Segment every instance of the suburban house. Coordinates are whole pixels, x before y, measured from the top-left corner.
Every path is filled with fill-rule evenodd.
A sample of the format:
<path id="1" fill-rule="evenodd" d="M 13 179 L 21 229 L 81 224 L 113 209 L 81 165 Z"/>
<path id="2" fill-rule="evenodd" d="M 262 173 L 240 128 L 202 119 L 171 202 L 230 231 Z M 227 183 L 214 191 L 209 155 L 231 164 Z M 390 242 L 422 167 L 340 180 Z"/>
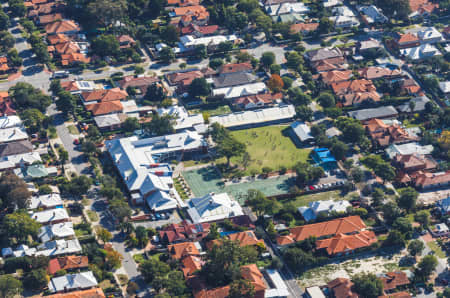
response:
<path id="1" fill-rule="evenodd" d="M 219 67 L 217 71 L 218 74 L 221 75 L 225 74 L 241 72 L 250 73 L 253 71 L 253 68 L 251 64 L 246 62 L 244 63 L 233 63 L 225 64 Z"/>
<path id="2" fill-rule="evenodd" d="M 58 208 L 56 209 L 50 209 L 42 211 L 36 212 L 31 213 L 31 217 L 39 223 L 43 225 L 46 225 L 59 223 L 66 222 L 70 220 L 70 218 L 65 208 Z"/>
<path id="3" fill-rule="evenodd" d="M 364 79 L 368 80 L 385 79 L 393 79 L 402 76 L 402 71 L 397 69 L 393 69 L 393 70 L 389 68 L 376 66 L 369 66 L 358 70 L 359 75 Z"/>
<path id="4" fill-rule="evenodd" d="M 374 5 L 370 5 L 368 6 L 360 6 L 358 9 L 364 22 L 369 25 L 369 24 L 380 23 L 384 23 L 388 21 L 388 19 L 382 12 L 379 8 Z"/>
<path id="5" fill-rule="evenodd" d="M 401 90 L 401 94 L 405 94 L 415 96 L 422 96 L 424 95 L 421 88 L 415 81 L 416 80 L 411 79 L 407 78 L 409 79 L 403 79 L 399 82 L 401 82 L 400 86 Z"/>
<path id="6" fill-rule="evenodd" d="M 76 270 L 84 268 L 87 268 L 89 264 L 88 258 L 87 256 L 83 256 L 69 255 L 70 256 L 66 256 L 54 258 L 50 260 L 48 266 L 47 270 L 49 274 L 53 275 L 57 272 L 61 270 L 71 271 L 72 270 Z"/>
<path id="7" fill-rule="evenodd" d="M 35 151 L 34 152 L 26 153 L 11 155 L 0 157 L 0 171 L 9 170 L 13 170 L 19 168 L 24 168 L 29 166 L 33 164 L 34 163 L 38 163 L 42 162 L 39 152 Z"/>
<path id="8" fill-rule="evenodd" d="M 212 96 L 218 97 L 222 97 L 225 99 L 233 99 L 239 97 L 250 95 L 253 95 L 261 93 L 265 93 L 269 91 L 265 83 L 261 82 L 253 82 L 255 83 L 250 83 L 243 85 L 227 87 L 214 89 L 212 91 Z"/>
<path id="9" fill-rule="evenodd" d="M 185 279 L 187 279 L 190 277 L 194 276 L 202 267 L 205 263 L 205 262 L 201 257 L 193 255 L 188 255 L 181 260 L 181 269 L 184 275 Z"/>
<path id="10" fill-rule="evenodd" d="M 262 239 L 258 239 L 253 231 L 250 230 L 246 231 L 234 233 L 231 233 L 225 237 L 232 241 L 238 242 L 241 247 L 248 246 L 254 246 L 261 245 L 265 246 L 264 240 Z M 216 239 L 211 241 L 210 241 L 206 244 L 209 250 L 215 245 L 219 245 L 221 244 L 221 239 Z"/>
<path id="11" fill-rule="evenodd" d="M 204 122 L 203 115 L 199 114 L 189 115 L 186 109 L 182 106 L 171 106 L 167 108 L 159 108 L 157 111 L 159 115 L 168 115 L 172 117 L 174 124 L 173 126 L 176 131 L 179 132 L 186 130 L 196 130 L 195 127 L 203 127 Z"/>
<path id="12" fill-rule="evenodd" d="M 183 206 L 183 202 L 179 196 L 173 185 L 171 166 L 163 163 L 171 160 L 182 159 L 184 155 L 187 155 L 198 152 L 205 152 L 207 149 L 207 144 L 199 134 L 195 132 L 188 131 L 181 133 L 151 138 L 139 139 L 135 136 L 107 141 L 106 146 L 112 160 L 124 182 L 131 196 L 133 204 L 151 203 L 157 210 L 176 207 L 175 201 Z M 154 205 L 152 202 L 158 203 L 158 206 Z"/>
<path id="13" fill-rule="evenodd" d="M 183 243 L 179 243 L 168 245 L 167 248 L 171 258 L 175 260 L 180 260 L 188 256 L 198 256 L 200 255 L 200 251 L 202 250 L 199 242 L 181 242 Z"/>
<path id="14" fill-rule="evenodd" d="M 291 35 L 292 34 L 298 33 L 307 34 L 318 29 L 319 23 L 298 23 L 296 24 L 292 24 L 290 28 Z"/>
<path id="15" fill-rule="evenodd" d="M 130 48 L 136 44 L 136 42 L 131 36 L 127 35 L 119 35 L 121 36 L 117 36 L 116 38 L 119 43 L 119 47 L 122 49 Z"/>
<path id="16" fill-rule="evenodd" d="M 179 24 L 183 27 L 187 26 L 192 23 L 198 25 L 206 25 L 209 20 L 209 13 L 205 7 L 201 5 L 191 5 L 193 6 L 175 7 L 169 12 L 169 16 L 173 18 L 172 24 L 173 23 Z"/>
<path id="17" fill-rule="evenodd" d="M 450 215 L 450 196 L 446 198 L 436 201 L 436 205 L 440 210 L 443 215 Z"/>
<path id="18" fill-rule="evenodd" d="M 415 18 L 413 17 L 420 16 L 427 17 L 437 9 L 439 8 L 439 4 L 437 3 L 433 3 L 429 0 L 409 0 L 409 4 L 412 12 L 409 16 L 411 18 Z"/>
<path id="19" fill-rule="evenodd" d="M 318 239 L 329 236 L 332 236 L 342 234 L 353 234 L 363 230 L 367 227 L 359 216 L 349 216 L 347 217 L 339 218 L 329 221 L 312 224 L 301 226 L 296 227 L 289 229 L 289 234 L 285 236 L 278 236 L 277 241 L 278 245 L 285 245 L 292 244 L 296 242 L 304 240 L 312 236 L 316 237 Z"/>
<path id="20" fill-rule="evenodd" d="M 376 88 L 372 81 L 364 79 L 357 80 L 349 80 L 337 83 L 332 83 L 331 86 L 333 90 L 336 95 L 342 102 L 342 106 L 356 106 L 368 102 L 378 102 L 381 100 L 381 96 L 377 93 Z"/>
<path id="21" fill-rule="evenodd" d="M 232 217 L 236 216 L 243 215 L 242 209 L 238 202 L 233 199 L 229 197 L 227 193 L 221 193 L 219 194 L 211 193 L 199 198 L 194 198 L 187 201 L 188 208 L 187 211 L 194 224 L 195 223 L 201 223 L 205 222 L 220 221 Z"/>
<path id="22" fill-rule="evenodd" d="M 96 104 L 97 103 L 117 101 L 121 101 L 125 100 L 128 96 L 128 93 L 124 90 L 122 90 L 118 88 L 113 88 L 111 89 L 99 89 L 87 92 L 82 92 L 80 96 L 82 100 L 84 105 Z"/>
<path id="23" fill-rule="evenodd" d="M 394 45 L 399 49 L 403 49 L 407 48 L 416 47 L 420 45 L 420 41 L 418 37 L 414 34 L 410 33 L 407 33 L 403 34 L 397 34 L 396 38 L 394 41 Z"/>
<path id="24" fill-rule="evenodd" d="M 90 62 L 90 57 L 86 57 L 85 54 L 81 53 L 68 53 L 70 54 L 65 54 L 61 55 L 61 64 L 64 66 L 83 63 L 86 64 Z"/>
<path id="25" fill-rule="evenodd" d="M 439 88 L 448 100 L 450 97 L 450 81 L 445 81 L 443 82 L 439 82 Z"/>
<path id="26" fill-rule="evenodd" d="M 351 70 L 332 70 L 328 71 L 319 73 L 322 80 L 325 84 L 330 85 L 334 83 L 338 83 L 342 82 L 347 81 L 353 76 L 353 74 Z"/>
<path id="27" fill-rule="evenodd" d="M 45 30 L 47 35 L 57 34 L 74 35 L 80 32 L 80 28 L 78 24 L 71 20 L 59 20 L 61 21 L 56 21 L 45 26 Z"/>
<path id="28" fill-rule="evenodd" d="M 167 74 L 166 73 L 166 78 L 169 84 L 169 85 L 178 87 L 177 88 L 177 93 L 182 94 L 180 93 L 186 92 L 189 86 L 195 78 L 203 78 L 205 73 L 200 70 L 193 70 L 191 71 L 179 72 L 175 72 Z"/>
<path id="29" fill-rule="evenodd" d="M 332 12 L 333 16 L 329 17 L 330 21 L 334 22 L 335 28 L 348 28 L 358 26 L 360 25 L 360 23 L 351 9 L 344 5 L 343 6 L 333 7 Z"/>
<path id="30" fill-rule="evenodd" d="M 364 230 L 358 233 L 349 235 L 341 233 L 329 238 L 318 240 L 316 242 L 316 249 L 320 250 L 323 249 L 331 256 L 340 256 L 349 254 L 354 252 L 355 250 L 368 247 L 373 244 L 377 242 L 378 239 L 373 231 Z"/>
<path id="31" fill-rule="evenodd" d="M 437 188 L 446 187 L 450 185 L 450 171 L 434 173 L 424 172 L 419 171 L 415 176 L 415 186 L 416 188 L 424 190 Z"/>
<path id="32" fill-rule="evenodd" d="M 16 257 L 31 256 L 42 256 L 40 255 L 51 257 L 55 256 L 80 253 L 83 250 L 77 238 L 69 240 L 62 239 L 60 240 L 49 241 L 41 244 L 35 248 L 30 248 L 26 245 L 21 245 L 14 251 L 12 251 L 12 256 Z"/>
<path id="33" fill-rule="evenodd" d="M 390 272 L 379 275 L 378 274 L 378 278 L 382 281 L 383 285 L 383 289 L 386 294 L 392 293 L 397 290 L 406 288 L 410 283 L 410 281 L 406 273 L 405 273 L 401 271 L 397 271 L 395 272 Z"/>
<path id="34" fill-rule="evenodd" d="M 209 121 L 211 124 L 216 122 L 225 127 L 231 130 L 236 130 L 243 129 L 251 127 L 257 127 L 288 122 L 290 122 L 296 114 L 295 109 L 293 105 L 280 105 L 278 106 L 255 110 L 242 111 L 223 115 L 214 116 L 210 117 Z"/>
<path id="35" fill-rule="evenodd" d="M 330 291 L 328 292 L 332 293 L 335 298 L 357 298 L 360 296 L 354 292 L 352 290 L 354 284 L 352 283 L 350 279 L 346 278 L 337 278 L 327 283 L 329 284 L 327 284 L 326 288 Z"/>
<path id="36" fill-rule="evenodd" d="M 401 55 L 412 60 L 419 60 L 442 55 L 440 51 L 433 45 L 427 43 L 416 47 L 410 48 L 401 49 L 400 52 Z"/>
<path id="37" fill-rule="evenodd" d="M 311 134 L 311 131 L 309 126 L 305 123 L 297 121 L 296 121 L 290 125 L 291 129 L 291 135 L 293 139 L 295 144 L 298 146 L 304 146 L 305 144 L 309 144 L 313 142 L 314 138 Z"/>
<path id="38" fill-rule="evenodd" d="M 327 200 L 323 201 L 318 201 L 310 202 L 308 207 L 304 206 L 297 209 L 303 217 L 305 221 L 309 221 L 314 220 L 319 216 L 327 216 L 334 213 L 346 213 L 348 207 L 351 207 L 351 205 L 348 201 L 344 200 L 340 201 Z"/>
<path id="39" fill-rule="evenodd" d="M 178 44 L 180 53 L 194 51 L 196 47 L 202 45 L 211 50 L 214 50 L 220 43 L 225 42 L 232 42 L 233 44 L 239 42 L 239 40 L 236 35 L 223 35 L 207 36 L 196 38 L 192 35 L 184 35 L 180 37 L 180 41 Z"/>
<path id="40" fill-rule="evenodd" d="M 220 88 L 236 86 L 248 84 L 255 82 L 257 78 L 256 76 L 250 73 L 246 72 L 232 72 L 234 73 L 221 74 L 213 79 L 213 84 L 214 88 Z"/>
<path id="41" fill-rule="evenodd" d="M 215 34 L 218 31 L 219 27 L 218 25 L 199 26 L 191 23 L 188 26 L 181 28 L 181 34 L 184 35 L 192 35 L 198 38 L 206 36 L 210 36 Z"/>
<path id="42" fill-rule="evenodd" d="M 84 92 L 91 92 L 95 90 L 96 89 L 96 85 L 94 82 L 90 81 L 78 81 L 72 80 L 74 81 L 64 81 L 60 83 L 62 88 L 67 91 L 68 91 L 73 94 L 80 94 Z"/>
<path id="43" fill-rule="evenodd" d="M 404 172 L 407 173 L 411 173 L 422 170 L 431 171 L 437 168 L 438 166 L 437 162 L 430 156 L 420 154 L 416 153 L 411 153 L 413 154 L 408 154 L 404 155 L 398 154 L 393 158 L 393 164 Z"/>
<path id="44" fill-rule="evenodd" d="M 159 236 L 161 241 L 165 243 L 172 243 L 188 241 L 200 241 L 209 234 L 210 230 L 210 224 L 208 223 L 189 224 L 186 220 L 181 223 L 177 224 L 174 223 L 162 228 L 159 232 Z"/>
<path id="45" fill-rule="evenodd" d="M 0 57 L 0 72 L 3 73 L 7 72 L 10 69 L 8 65 L 8 58 L 6 57 Z"/>
<path id="46" fill-rule="evenodd" d="M 400 144 L 392 144 L 387 148 L 385 150 L 386 154 L 388 155 L 390 159 L 392 159 L 397 155 L 406 155 L 415 154 L 428 155 L 432 153 L 433 149 L 433 145 L 422 145 L 416 142 L 410 142 L 412 143 Z"/>
<path id="47" fill-rule="evenodd" d="M 267 92 L 267 93 L 252 95 L 244 96 L 233 99 L 232 103 L 233 107 L 239 110 L 247 110 L 267 107 L 272 106 L 281 103 L 283 97 L 283 93 L 275 93 L 275 94 Z"/>
<path id="48" fill-rule="evenodd" d="M 108 131 L 119 129 L 122 125 L 122 124 L 128 117 L 128 115 L 119 112 L 115 113 L 113 112 L 112 114 L 108 114 L 100 115 L 93 117 L 96 125 L 102 131 Z"/>
<path id="49" fill-rule="evenodd" d="M 419 37 L 421 44 L 431 44 L 441 42 L 445 40 L 445 39 L 441 33 L 434 27 L 427 27 L 422 29 L 417 32 L 417 36 Z"/>
<path id="50" fill-rule="evenodd" d="M 399 112 L 402 113 L 413 113 L 420 112 L 425 110 L 426 103 L 430 102 L 430 99 L 426 96 L 425 95 L 421 96 L 415 97 L 411 99 L 407 103 L 400 105 L 396 107 Z"/>
<path id="51" fill-rule="evenodd" d="M 322 48 L 315 50 L 309 51 L 304 54 L 305 59 L 309 62 L 312 68 L 319 72 L 324 71 L 335 69 L 341 69 L 346 67 L 342 67 L 346 62 L 342 51 L 338 48 Z"/>
<path id="52" fill-rule="evenodd" d="M 417 136 L 410 135 L 397 121 L 384 121 L 380 119 L 374 118 L 365 122 L 365 127 L 368 134 L 371 139 L 376 146 L 383 147 L 389 146 L 391 144 L 401 144 L 419 140 Z"/>
<path id="53" fill-rule="evenodd" d="M 59 239 L 74 237 L 75 233 L 72 222 L 61 222 L 63 223 L 52 224 L 54 225 L 49 225 L 41 227 L 39 232 L 38 237 L 42 243 L 44 243 L 52 240 Z"/>
<path id="54" fill-rule="evenodd" d="M 92 288 L 90 289 L 77 291 L 73 291 L 69 293 L 59 293 L 46 296 L 48 298 L 106 298 L 105 294 L 101 288 Z"/>
<path id="55" fill-rule="evenodd" d="M 375 49 L 379 49 L 383 47 L 382 43 L 376 39 L 370 38 L 369 39 L 357 42 L 357 48 L 360 53 L 363 53 L 369 50 Z"/>
<path id="56" fill-rule="evenodd" d="M 62 208 L 63 206 L 63 202 L 59 194 L 57 193 L 53 193 L 49 194 L 37 196 L 34 196 L 30 198 L 28 204 L 28 208 L 29 210 L 42 209 L 47 210 L 45 209 Z"/>
<path id="57" fill-rule="evenodd" d="M 5 143 L 0 144 L 0 157 L 6 157 L 12 155 L 17 155 L 29 153 L 33 152 L 33 145 L 27 140 L 23 140 L 21 141 Z"/>
<path id="58" fill-rule="evenodd" d="M 161 80 L 157 77 L 145 77 L 125 76 L 123 79 L 118 82 L 120 87 L 122 90 L 126 90 L 129 88 L 133 88 L 137 94 L 139 96 L 143 96 L 146 94 L 147 90 L 148 87 L 155 83 L 157 83 Z"/>
<path id="59" fill-rule="evenodd" d="M 398 114 L 396 109 L 392 106 L 382 106 L 384 107 L 365 109 L 353 111 L 348 112 L 349 117 L 351 117 L 357 120 L 364 121 L 365 121 L 376 118 L 382 119 L 387 118 L 395 118 Z"/>
<path id="60" fill-rule="evenodd" d="M 53 293 L 58 292 L 65 292 L 73 290 L 78 290 L 91 288 L 96 287 L 98 283 L 91 270 L 90 271 L 72 274 L 68 274 L 63 276 L 57 277 L 52 278 L 49 283 L 48 286 L 49 291 Z"/>

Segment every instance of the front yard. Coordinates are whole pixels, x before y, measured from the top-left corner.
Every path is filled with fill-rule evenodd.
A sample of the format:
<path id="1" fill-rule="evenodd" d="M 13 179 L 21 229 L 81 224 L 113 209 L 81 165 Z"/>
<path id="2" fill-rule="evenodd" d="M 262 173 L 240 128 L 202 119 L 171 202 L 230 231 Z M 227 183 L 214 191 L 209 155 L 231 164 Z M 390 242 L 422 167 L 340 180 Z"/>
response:
<path id="1" fill-rule="evenodd" d="M 310 202 L 328 200 L 349 200 L 351 199 L 353 194 L 358 194 L 355 192 L 349 193 L 344 196 L 343 197 L 340 190 L 331 190 L 333 191 L 321 192 L 313 194 L 297 196 L 295 199 L 293 199 L 279 200 L 282 202 L 288 202 L 292 203 L 295 207 L 307 206 Z"/>

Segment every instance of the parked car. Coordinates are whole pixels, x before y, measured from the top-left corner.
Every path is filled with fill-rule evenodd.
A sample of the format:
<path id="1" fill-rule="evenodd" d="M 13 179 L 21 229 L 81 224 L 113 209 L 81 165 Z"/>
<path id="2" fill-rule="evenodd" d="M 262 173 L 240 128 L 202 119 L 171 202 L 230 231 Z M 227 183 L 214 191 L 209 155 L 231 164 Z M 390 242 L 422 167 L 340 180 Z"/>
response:
<path id="1" fill-rule="evenodd" d="M 77 145 L 81 144 L 80 143 L 79 139 L 74 139 L 73 144 Z"/>

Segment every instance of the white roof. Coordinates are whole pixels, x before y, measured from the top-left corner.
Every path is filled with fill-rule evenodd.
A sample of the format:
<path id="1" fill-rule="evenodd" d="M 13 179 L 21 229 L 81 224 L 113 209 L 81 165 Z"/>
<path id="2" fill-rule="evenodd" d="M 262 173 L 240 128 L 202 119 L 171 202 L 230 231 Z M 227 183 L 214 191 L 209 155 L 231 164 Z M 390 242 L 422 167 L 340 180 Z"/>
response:
<path id="1" fill-rule="evenodd" d="M 63 202 L 59 194 L 57 193 L 50 193 L 52 194 L 48 194 L 39 196 L 33 196 L 29 201 L 28 209 L 49 208 L 53 208 L 57 206 L 62 206 Z"/>
<path id="2" fill-rule="evenodd" d="M 94 120 L 99 128 L 109 127 L 110 126 L 122 124 L 118 114 L 108 114 L 106 115 L 102 115 L 94 117 Z"/>
<path id="3" fill-rule="evenodd" d="M 306 14 L 309 10 L 309 9 L 304 3 L 300 2 L 285 2 L 287 3 L 283 3 L 267 6 L 265 8 L 266 12 L 271 16 L 276 16 L 284 14 L 294 13 L 301 14 Z"/>
<path id="4" fill-rule="evenodd" d="M 439 87 L 444 94 L 449 93 L 450 93 L 450 81 L 444 81 L 446 82 L 441 82 L 439 83 Z"/>
<path id="5" fill-rule="evenodd" d="M 442 233 L 449 232 L 449 230 L 448 226 L 444 223 L 439 223 L 441 224 L 436 224 L 435 226 L 437 231 Z"/>
<path id="6" fill-rule="evenodd" d="M 228 87 L 213 89 L 212 94 L 213 92 L 213 96 L 224 96 L 224 98 L 229 99 L 243 96 L 252 95 L 258 94 L 268 90 L 264 82 L 257 82 L 256 83 L 252 83 L 244 85 Z"/>
<path id="7" fill-rule="evenodd" d="M 427 145 L 423 146 L 416 142 L 410 142 L 412 143 L 400 144 L 393 144 L 386 148 L 386 152 L 390 159 L 394 158 L 397 154 L 403 155 L 407 155 L 415 153 L 417 154 L 426 155 L 431 154 L 433 150 L 433 145 Z"/>
<path id="8" fill-rule="evenodd" d="M 339 7 L 334 7 L 332 10 L 332 14 L 336 16 L 340 16 L 355 17 L 355 15 L 354 13 L 349 7 L 345 6 L 337 6 Z"/>
<path id="9" fill-rule="evenodd" d="M 433 42 L 438 42 L 444 40 L 443 36 L 442 35 L 436 28 L 432 27 L 428 27 L 417 32 L 417 36 L 423 41 L 433 40 Z"/>
<path id="10" fill-rule="evenodd" d="M 123 113 L 129 114 L 130 113 L 134 113 L 139 111 L 138 107 L 135 101 L 136 100 L 129 100 L 125 101 L 121 101 L 121 103 L 123 107 Z"/>
<path id="11" fill-rule="evenodd" d="M 338 16 L 331 16 L 329 19 L 336 24 L 334 25 L 336 26 L 358 26 L 359 24 L 359 22 L 356 17 L 350 16 L 340 15 L 336 15 Z"/>
<path id="12" fill-rule="evenodd" d="M 352 205 L 347 201 L 343 200 L 339 201 L 327 200 L 325 201 L 318 201 L 310 202 L 308 207 L 299 207 L 298 210 L 306 221 L 314 220 L 320 213 L 330 214 L 332 212 L 338 212 L 336 213 L 346 212 L 348 207 Z"/>
<path id="13" fill-rule="evenodd" d="M 55 256 L 64 254 L 77 253 L 82 251 L 81 245 L 77 239 L 70 240 L 66 240 L 60 239 L 62 240 L 58 240 L 46 242 L 40 245 L 36 248 L 30 248 L 25 245 L 20 245 L 13 253 L 15 257 L 30 256 L 38 256 L 42 255 L 47 256 Z"/>
<path id="14" fill-rule="evenodd" d="M 411 48 L 401 49 L 400 50 L 401 55 L 405 56 L 413 60 L 417 60 L 425 58 L 430 57 L 441 55 L 440 51 L 433 45 L 429 44 L 424 44 L 419 46 Z"/>
<path id="15" fill-rule="evenodd" d="M 219 194 L 210 193 L 200 198 L 193 198 L 188 201 L 188 213 L 195 224 L 196 223 L 207 222 L 211 221 L 220 220 L 236 216 L 243 215 L 242 209 L 238 202 L 230 198 L 227 193 L 223 193 Z"/>
<path id="16" fill-rule="evenodd" d="M 90 81 L 76 81 L 75 83 L 78 88 L 81 92 L 92 91 L 96 88 L 96 86 L 94 82 Z"/>
<path id="17" fill-rule="evenodd" d="M 450 197 L 447 197 L 447 198 L 437 201 L 436 203 L 441 209 L 443 213 L 447 213 L 450 212 Z"/>
<path id="18" fill-rule="evenodd" d="M 277 270 L 273 269 L 266 269 L 265 271 L 266 273 L 265 277 L 266 276 L 274 287 L 266 289 L 265 293 L 265 297 L 268 298 L 273 298 L 286 297 L 290 296 L 287 286 L 285 282 Z"/>
<path id="19" fill-rule="evenodd" d="M 211 45 L 217 45 L 223 42 L 232 41 L 238 40 L 236 35 L 228 35 L 226 36 L 222 35 L 218 35 L 205 37 L 195 38 L 194 36 L 190 35 L 185 35 L 180 37 L 180 47 L 194 47 L 200 45 L 210 46 Z"/>
<path id="20" fill-rule="evenodd" d="M 90 270 L 86 272 L 72 274 L 68 274 L 63 276 L 52 278 L 48 285 L 49 291 L 53 293 L 56 292 L 60 292 L 70 290 L 81 289 L 85 289 L 93 287 L 99 285 L 94 275 Z"/>
<path id="21" fill-rule="evenodd" d="M 238 112 L 222 115 L 210 117 L 209 121 L 212 123 L 216 122 L 220 124 L 225 127 L 233 127 L 253 124 L 262 123 L 293 118 L 296 113 L 293 105 L 281 105 L 279 106 L 262 109 L 248 111 L 244 111 Z"/>
<path id="22" fill-rule="evenodd" d="M 24 140 L 28 138 L 28 136 L 24 128 L 20 127 L 12 127 L 10 128 L 0 129 L 0 143 L 10 142 L 15 141 Z"/>
<path id="23" fill-rule="evenodd" d="M 32 164 L 37 161 L 41 162 L 42 160 L 40 156 L 39 152 L 35 151 L 27 153 L 19 154 L 0 157 L 0 170 L 3 169 L 7 169 L 16 167 L 27 164 Z"/>
<path id="24" fill-rule="evenodd" d="M 167 210 L 174 209 L 178 206 L 178 203 L 176 199 L 172 198 L 170 193 L 157 190 L 159 191 L 154 192 L 149 196 L 148 196 L 146 200 L 149 207 L 149 208 L 155 212 Z"/>
<path id="25" fill-rule="evenodd" d="M 299 139 L 301 142 L 306 141 L 310 139 L 313 139 L 313 136 L 311 135 L 311 131 L 309 126 L 303 122 L 296 121 L 290 125 L 295 134 Z"/>
<path id="26" fill-rule="evenodd" d="M 39 212 L 35 212 L 31 214 L 31 217 L 37 221 L 38 222 L 43 224 L 66 219 L 69 219 L 69 216 L 67 212 L 64 208 L 59 208 L 55 209 L 46 210 Z"/>
<path id="27" fill-rule="evenodd" d="M 324 298 L 326 297 L 323 293 L 321 289 L 317 286 L 313 286 L 313 287 L 306 288 L 306 292 L 308 295 L 308 297 L 315 298 Z"/>
<path id="28" fill-rule="evenodd" d="M 334 7 L 332 6 L 342 5 L 342 1 L 340 0 L 322 0 L 324 8 L 325 7 Z"/>
<path id="29" fill-rule="evenodd" d="M 382 14 L 381 10 L 374 5 L 370 5 L 368 6 L 361 6 L 359 9 L 365 16 L 367 20 L 369 23 L 378 22 L 385 22 L 388 20 L 387 17 Z"/>
<path id="30" fill-rule="evenodd" d="M 22 122 L 20 118 L 19 117 L 15 115 L 10 115 L 12 116 L 8 116 L 0 117 L 0 129 L 10 128 L 14 127 L 18 127 L 22 126 Z"/>
<path id="31" fill-rule="evenodd" d="M 73 223 L 71 222 L 64 222 L 56 224 L 52 225 L 46 226 L 41 227 L 40 232 L 38 236 L 43 243 L 51 240 L 57 238 L 63 238 L 73 236 L 75 235 L 75 232 L 73 228 Z"/>
<path id="32" fill-rule="evenodd" d="M 196 125 L 205 123 L 203 117 L 201 114 L 189 115 L 185 108 L 182 106 L 173 106 L 166 108 L 159 108 L 157 111 L 159 115 L 169 115 L 175 118 L 175 123 L 174 127 L 177 131 L 185 129 L 192 128 Z"/>

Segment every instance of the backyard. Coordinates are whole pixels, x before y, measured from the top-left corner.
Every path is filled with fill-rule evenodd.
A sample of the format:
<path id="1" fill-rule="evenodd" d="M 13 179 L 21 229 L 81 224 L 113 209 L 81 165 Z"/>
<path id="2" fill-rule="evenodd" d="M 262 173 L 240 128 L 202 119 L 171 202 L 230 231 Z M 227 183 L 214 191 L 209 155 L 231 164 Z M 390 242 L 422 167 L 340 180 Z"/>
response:
<path id="1" fill-rule="evenodd" d="M 287 199 L 279 200 L 283 203 L 289 202 L 291 203 L 296 207 L 307 206 L 310 202 L 328 200 L 349 200 L 351 199 L 353 195 L 357 195 L 357 193 L 355 192 L 349 193 L 343 196 L 340 190 L 331 190 L 333 191 L 322 192 L 311 194 L 298 196 L 293 199 Z"/>
<path id="2" fill-rule="evenodd" d="M 275 171 L 279 170 L 283 167 L 290 169 L 298 162 L 306 162 L 309 157 L 310 149 L 298 149 L 287 134 L 288 126 L 281 126 L 277 125 L 234 131 L 230 133 L 238 140 L 246 144 L 247 150 L 250 156 L 250 160 L 243 174 L 247 176 L 253 173 L 262 173 L 262 168 L 267 167 Z M 232 163 L 237 164 L 242 164 L 242 157 L 231 159 Z M 216 161 L 218 163 L 225 163 L 225 159 L 223 158 Z"/>

